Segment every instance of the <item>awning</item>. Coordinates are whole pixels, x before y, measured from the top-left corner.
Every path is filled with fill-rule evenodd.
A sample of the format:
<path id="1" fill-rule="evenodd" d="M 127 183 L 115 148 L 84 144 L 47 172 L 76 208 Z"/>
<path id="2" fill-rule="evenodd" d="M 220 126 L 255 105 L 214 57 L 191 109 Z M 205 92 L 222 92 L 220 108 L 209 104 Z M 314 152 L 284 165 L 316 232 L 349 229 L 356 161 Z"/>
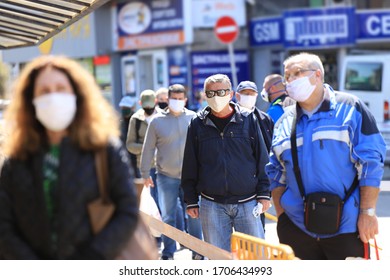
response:
<path id="1" fill-rule="evenodd" d="M 39 44 L 50 38 L 81 18 L 90 13 L 111 0 L 72 0 L 68 1 L 58 0 L 0 0 L 0 50 L 5 49 L 35 45 Z"/>

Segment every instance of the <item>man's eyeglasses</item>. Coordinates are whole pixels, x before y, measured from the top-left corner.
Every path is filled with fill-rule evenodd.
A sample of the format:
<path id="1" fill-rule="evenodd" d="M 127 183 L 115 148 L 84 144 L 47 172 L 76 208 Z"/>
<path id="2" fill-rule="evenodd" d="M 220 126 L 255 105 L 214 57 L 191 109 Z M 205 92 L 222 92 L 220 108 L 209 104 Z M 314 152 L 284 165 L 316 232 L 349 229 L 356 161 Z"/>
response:
<path id="1" fill-rule="evenodd" d="M 285 82 L 288 82 L 290 80 L 294 80 L 302 76 L 302 73 L 310 71 L 317 71 L 316 69 L 312 69 L 308 68 L 308 69 L 299 68 L 295 70 L 290 71 L 292 72 L 291 73 L 285 74 L 284 79 Z"/>
<path id="2" fill-rule="evenodd" d="M 230 92 L 230 89 L 221 89 L 219 90 L 206 90 L 205 93 L 207 98 L 212 98 L 216 95 L 220 97 L 224 97 L 226 95 Z"/>

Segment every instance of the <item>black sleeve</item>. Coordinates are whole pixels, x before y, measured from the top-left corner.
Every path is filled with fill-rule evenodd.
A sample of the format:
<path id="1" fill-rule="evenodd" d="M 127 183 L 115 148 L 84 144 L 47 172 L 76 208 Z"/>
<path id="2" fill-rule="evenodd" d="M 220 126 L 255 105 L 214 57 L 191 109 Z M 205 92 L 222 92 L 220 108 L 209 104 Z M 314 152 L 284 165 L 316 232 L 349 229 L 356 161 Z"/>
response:
<path id="1" fill-rule="evenodd" d="M 265 144 L 267 148 L 269 154 L 272 143 L 273 131 L 274 127 L 274 123 L 273 121 L 268 114 L 265 113 L 256 108 L 254 112 L 257 118 Z"/>
<path id="2" fill-rule="evenodd" d="M 184 199 L 187 205 L 187 208 L 191 208 L 198 207 L 198 194 L 196 188 L 198 180 L 198 171 L 197 148 L 197 144 L 195 131 L 194 124 L 197 119 L 193 119 L 190 124 L 188 128 L 186 141 L 185 146 L 183 162 L 182 171 L 181 184 L 184 194 Z"/>

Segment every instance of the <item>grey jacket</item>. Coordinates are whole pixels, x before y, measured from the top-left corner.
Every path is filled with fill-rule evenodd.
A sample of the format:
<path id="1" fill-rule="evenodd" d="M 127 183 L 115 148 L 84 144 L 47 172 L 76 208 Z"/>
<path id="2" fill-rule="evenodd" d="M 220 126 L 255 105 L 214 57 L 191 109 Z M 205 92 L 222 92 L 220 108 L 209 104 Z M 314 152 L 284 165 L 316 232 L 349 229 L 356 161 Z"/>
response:
<path id="1" fill-rule="evenodd" d="M 192 118 L 196 117 L 196 113 L 185 108 L 182 114 L 178 116 L 175 116 L 169 112 L 169 110 L 158 113 L 151 122 L 148 127 L 142 150 L 140 171 L 142 178 L 149 178 L 149 174 L 151 166 L 151 162 L 157 148 L 156 163 L 157 174 L 158 173 L 174 178 L 180 179 L 185 145 L 188 126 Z"/>

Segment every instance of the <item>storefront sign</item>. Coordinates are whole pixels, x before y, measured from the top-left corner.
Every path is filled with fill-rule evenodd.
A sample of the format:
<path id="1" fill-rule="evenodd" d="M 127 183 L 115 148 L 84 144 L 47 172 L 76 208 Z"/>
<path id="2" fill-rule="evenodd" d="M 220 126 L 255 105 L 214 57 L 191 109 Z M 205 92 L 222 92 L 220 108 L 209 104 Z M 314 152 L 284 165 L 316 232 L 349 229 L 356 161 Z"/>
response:
<path id="1" fill-rule="evenodd" d="M 186 51 L 185 47 L 177 47 L 173 48 L 169 48 L 168 51 L 168 56 L 169 78 L 169 85 L 176 84 L 181 84 L 187 86 L 188 84 L 188 73 L 187 60 Z"/>
<path id="2" fill-rule="evenodd" d="M 255 19 L 250 22 L 250 28 L 249 32 L 250 38 L 250 42 L 252 46 L 270 45 L 283 44 L 283 19 L 280 17 L 274 17 L 272 18 L 261 18 Z"/>
<path id="3" fill-rule="evenodd" d="M 223 16 L 229 16 L 235 19 L 239 27 L 240 26 L 245 26 L 246 22 L 245 1 L 243 0 L 191 0 L 192 4 L 192 15 L 193 13 L 192 21 L 193 27 L 198 28 L 208 28 L 213 27 L 218 19 Z"/>
<path id="4" fill-rule="evenodd" d="M 157 1 L 148 0 L 144 1 L 134 1 L 117 4 L 117 29 L 118 35 L 117 50 L 125 50 L 149 48 L 162 46 L 183 44 L 186 42 L 184 9 L 183 2 L 179 0 L 173 0 Z"/>
<path id="5" fill-rule="evenodd" d="M 355 28 L 355 7 L 339 7 L 337 8 L 307 9 L 301 10 L 287 10 L 283 13 L 285 32 L 284 46 L 287 48 L 301 49 L 314 48 L 335 47 L 346 46 L 355 44 L 355 37 L 356 33 Z"/>
<path id="6" fill-rule="evenodd" d="M 210 76 L 214 74 L 226 74 L 232 80 L 232 76 L 228 51 L 224 51 L 202 52 L 192 52 L 191 55 L 192 83 L 193 94 L 203 92 L 203 88 L 205 79 Z M 237 77 L 238 82 L 249 79 L 249 72 L 248 51 L 235 51 L 235 61 L 236 65 Z"/>
<path id="7" fill-rule="evenodd" d="M 357 41 L 380 41 L 386 39 L 386 40 L 390 39 L 390 10 L 381 10 L 373 11 L 368 10 L 364 11 L 357 11 L 357 18 L 358 28 Z"/>

